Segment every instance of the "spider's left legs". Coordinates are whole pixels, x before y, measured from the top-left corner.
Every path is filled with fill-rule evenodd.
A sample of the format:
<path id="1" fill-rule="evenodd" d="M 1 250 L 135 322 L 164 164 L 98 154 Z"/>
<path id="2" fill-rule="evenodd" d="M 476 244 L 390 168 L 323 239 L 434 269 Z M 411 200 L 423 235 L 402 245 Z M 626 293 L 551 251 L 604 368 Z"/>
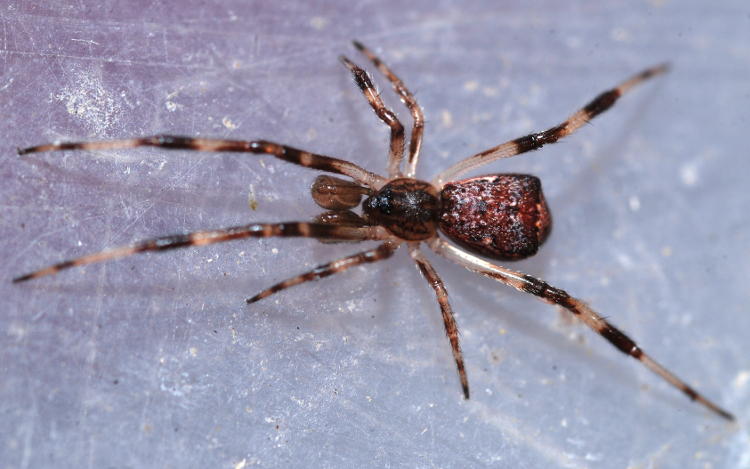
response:
<path id="1" fill-rule="evenodd" d="M 391 180 L 401 176 L 400 165 L 403 158 L 404 144 L 404 127 L 393 112 L 384 105 L 366 71 L 361 68 L 345 57 L 341 55 L 341 60 L 351 73 L 355 82 L 359 87 L 364 95 L 379 118 L 390 127 L 391 131 L 390 142 L 390 150 L 387 165 L 388 175 Z"/>
<path id="2" fill-rule="evenodd" d="M 22 155 L 32 153 L 62 150 L 105 150 L 144 147 L 155 147 L 174 150 L 186 150 L 212 152 L 227 152 L 261 154 L 267 154 L 287 162 L 310 168 L 351 177 L 360 183 L 377 190 L 385 184 L 387 180 L 348 161 L 317 154 L 272 142 L 262 140 L 250 141 L 186 137 L 169 135 L 156 135 L 146 137 L 106 141 L 54 143 L 19 149 L 17 154 Z"/>
<path id="3" fill-rule="evenodd" d="M 542 301 L 563 307 L 578 317 L 594 330 L 622 352 L 635 358 L 672 385 L 679 389 L 691 399 L 700 403 L 720 416 L 729 420 L 734 420 L 733 415 L 704 397 L 656 362 L 639 348 L 634 341 L 612 325 L 580 300 L 570 296 L 564 291 L 553 287 L 541 280 L 491 264 L 452 246 L 439 238 L 435 237 L 427 242 L 433 250 L 454 262 L 476 272 L 501 282 L 520 291 L 532 294 Z"/>
<path id="4" fill-rule="evenodd" d="M 323 223 L 292 222 L 290 223 L 260 223 L 215 230 L 200 231 L 169 235 L 145 240 L 131 245 L 98 252 L 59 263 L 13 279 L 14 283 L 21 282 L 48 275 L 52 275 L 64 269 L 126 257 L 139 253 L 155 251 L 163 251 L 194 246 L 200 246 L 239 239 L 271 237 L 304 237 L 331 240 L 354 241 L 377 240 L 387 239 L 390 235 L 381 227 L 363 227 L 341 226 Z"/>
<path id="5" fill-rule="evenodd" d="M 413 119 L 413 125 L 409 145 L 409 153 L 405 169 L 405 177 L 411 177 L 415 176 L 417 162 L 421 146 L 424 127 L 424 120 L 422 111 L 414 97 L 404 84 L 373 52 L 357 41 L 353 41 L 353 45 L 363 53 L 366 57 L 372 61 L 379 70 L 392 84 L 394 91 L 400 96 L 401 100 L 409 109 Z"/>
<path id="6" fill-rule="evenodd" d="M 353 267 L 366 263 L 371 263 L 390 258 L 400 245 L 401 241 L 395 238 L 391 238 L 374 249 L 362 252 L 321 265 L 308 272 L 286 280 L 275 285 L 246 300 L 248 304 L 254 303 L 280 291 L 305 282 L 317 280 L 339 273 L 343 272 Z"/>
<path id="7" fill-rule="evenodd" d="M 419 246 L 420 242 L 413 242 L 408 244 L 409 250 L 421 273 L 435 291 L 442 315 L 445 327 L 446 333 L 450 341 L 455 361 L 457 366 L 463 391 L 466 399 L 469 399 L 469 387 L 458 336 L 458 329 L 451 306 L 449 302 L 448 295 L 442 280 L 421 251 Z"/>

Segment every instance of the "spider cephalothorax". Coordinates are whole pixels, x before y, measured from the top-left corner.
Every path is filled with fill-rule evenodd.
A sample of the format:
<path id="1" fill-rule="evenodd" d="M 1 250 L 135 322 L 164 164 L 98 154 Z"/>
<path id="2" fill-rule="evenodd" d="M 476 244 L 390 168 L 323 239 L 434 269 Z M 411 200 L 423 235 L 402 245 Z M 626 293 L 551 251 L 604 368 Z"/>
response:
<path id="1" fill-rule="evenodd" d="M 430 183 L 411 178 L 401 178 L 390 181 L 376 193 L 370 196 L 362 205 L 362 211 L 365 219 L 370 219 L 384 227 L 389 233 L 405 241 L 423 241 L 434 237 L 438 229 L 438 220 L 440 213 L 439 195 L 434 187 Z"/>

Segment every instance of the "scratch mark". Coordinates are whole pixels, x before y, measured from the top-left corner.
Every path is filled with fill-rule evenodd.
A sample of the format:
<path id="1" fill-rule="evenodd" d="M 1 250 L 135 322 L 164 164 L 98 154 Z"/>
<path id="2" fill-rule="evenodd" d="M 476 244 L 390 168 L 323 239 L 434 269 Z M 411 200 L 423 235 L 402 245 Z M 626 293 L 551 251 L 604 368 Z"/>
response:
<path id="1" fill-rule="evenodd" d="M 0 87 L 0 91 L 2 91 L 6 89 L 13 83 L 14 79 L 15 78 L 11 78 L 7 84 L 1 88 Z"/>
<path id="2" fill-rule="evenodd" d="M 167 31 L 165 28 L 162 33 L 163 37 L 164 50 L 165 60 L 166 63 L 169 63 L 168 40 L 167 42 Z"/>
<path id="3" fill-rule="evenodd" d="M 71 41 L 80 42 L 90 44 L 98 45 L 100 44 L 92 40 L 88 40 L 72 38 Z"/>

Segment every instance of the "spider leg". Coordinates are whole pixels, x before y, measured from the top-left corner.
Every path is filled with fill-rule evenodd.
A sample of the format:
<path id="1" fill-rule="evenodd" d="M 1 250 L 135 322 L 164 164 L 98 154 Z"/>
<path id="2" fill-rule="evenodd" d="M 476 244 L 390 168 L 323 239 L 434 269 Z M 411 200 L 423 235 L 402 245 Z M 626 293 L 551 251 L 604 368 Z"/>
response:
<path id="1" fill-rule="evenodd" d="M 377 190 L 387 182 L 384 178 L 368 171 L 348 161 L 317 154 L 267 141 L 245 141 L 186 137 L 166 135 L 156 135 L 147 137 L 128 139 L 92 142 L 81 142 L 55 143 L 30 147 L 18 150 L 19 156 L 31 153 L 56 151 L 61 150 L 103 150 L 145 147 L 213 152 L 229 152 L 263 154 L 268 154 L 288 162 L 310 168 L 351 177 L 360 183 L 371 187 Z"/>
<path id="2" fill-rule="evenodd" d="M 246 300 L 248 304 L 254 303 L 287 288 L 307 282 L 317 280 L 339 273 L 343 272 L 353 267 L 366 263 L 371 263 L 390 258 L 402 242 L 394 238 L 390 238 L 376 248 L 362 252 L 327 263 L 320 265 L 308 272 L 295 277 L 290 278 L 273 286 Z"/>
<path id="3" fill-rule="evenodd" d="M 370 79 L 366 71 L 361 68 L 345 57 L 341 55 L 341 60 L 351 73 L 355 82 L 359 87 L 378 117 L 391 128 L 390 144 L 390 150 L 387 164 L 388 174 L 390 179 L 401 177 L 400 164 L 403 158 L 404 144 L 404 127 L 393 112 L 384 105 Z"/>
<path id="4" fill-rule="evenodd" d="M 200 246 L 222 242 L 253 237 L 257 238 L 272 237 L 301 237 L 345 240 L 350 241 L 381 240 L 391 236 L 381 227 L 362 227 L 340 226 L 322 223 L 290 222 L 292 223 L 253 224 L 222 229 L 190 232 L 170 235 L 149 239 L 130 245 L 102 251 L 58 263 L 31 273 L 14 278 L 12 282 L 17 283 L 48 275 L 52 275 L 62 270 L 78 266 L 126 257 L 139 253 L 153 251 L 162 251 L 193 246 Z"/>
<path id="5" fill-rule="evenodd" d="M 500 159 L 511 157 L 523 153 L 541 148 L 544 144 L 552 144 L 569 135 L 592 119 L 610 108 L 617 100 L 621 96 L 632 88 L 646 79 L 665 73 L 669 68 L 669 64 L 662 64 L 645 70 L 625 81 L 613 89 L 603 92 L 561 124 L 538 133 L 533 133 L 505 143 L 467 158 L 455 164 L 436 177 L 432 182 L 437 187 L 441 187 L 447 182 L 454 180 L 463 174 Z"/>
<path id="6" fill-rule="evenodd" d="M 553 287 L 541 280 L 491 264 L 456 248 L 436 237 L 426 242 L 434 251 L 454 262 L 478 273 L 501 282 L 520 291 L 532 294 L 541 300 L 565 308 L 579 318 L 623 353 L 631 356 L 638 360 L 655 373 L 688 396 L 692 400 L 696 401 L 725 419 L 734 420 L 734 416 L 700 394 L 656 362 L 639 348 L 636 343 L 581 301 L 568 295 L 565 291 Z"/>
<path id="7" fill-rule="evenodd" d="M 422 110 L 411 93 L 397 76 L 370 50 L 358 41 L 353 41 L 353 45 L 375 64 L 378 69 L 392 84 L 394 91 L 400 96 L 401 100 L 407 107 L 410 111 L 413 119 L 413 125 L 409 145 L 409 154 L 406 165 L 405 171 L 406 177 L 414 177 L 421 146 L 424 126 L 424 120 Z"/>
<path id="8" fill-rule="evenodd" d="M 465 398 L 469 400 L 469 387 L 459 342 L 457 325 L 454 316 L 453 311 L 449 302 L 447 291 L 442 281 L 420 249 L 419 242 L 408 243 L 409 250 L 412 257 L 424 277 L 435 291 L 442 314 L 446 332 L 452 347 L 454 357 L 458 370 L 462 387 L 464 392 Z"/>

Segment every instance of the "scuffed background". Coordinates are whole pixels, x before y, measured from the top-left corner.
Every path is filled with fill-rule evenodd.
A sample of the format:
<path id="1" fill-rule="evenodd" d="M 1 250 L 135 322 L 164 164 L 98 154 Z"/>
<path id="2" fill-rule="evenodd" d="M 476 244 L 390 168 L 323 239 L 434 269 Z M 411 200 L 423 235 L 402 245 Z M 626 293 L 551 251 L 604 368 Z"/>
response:
<path id="1" fill-rule="evenodd" d="M 747 2 L 608 1 L 430 2 L 256 2 L 208 0 L 88 1 L 73 2 L 6 1 L 0 8 L 0 170 L 2 197 L 0 310 L 0 459 L 2 467 L 413 467 L 750 468 L 750 355 L 748 351 L 750 259 L 750 161 L 746 138 L 750 113 L 750 8 Z M 392 260 L 296 288 L 249 307 L 243 300 L 279 280 L 364 247 L 320 244 L 310 240 L 252 240 L 90 266 L 21 285 L 10 285 L 13 276 L 71 257 L 165 233 L 263 221 L 307 220 L 320 211 L 308 196 L 315 172 L 262 157 L 139 150 L 43 154 L 17 159 L 15 147 L 62 140 L 128 137 L 162 132 L 242 139 L 263 138 L 350 160 L 384 174 L 388 130 L 374 115 L 338 59 L 340 53 L 373 70 L 349 43 L 354 37 L 374 48 L 416 94 L 427 121 L 419 175 L 427 180 L 460 159 L 517 136 L 556 124 L 594 96 L 643 68 L 668 59 L 673 72 L 642 86 L 564 143 L 490 166 L 486 171 L 529 172 L 542 177 L 556 224 L 550 241 L 535 258 L 511 265 L 584 299 L 637 340 L 647 352 L 740 418 L 731 425 L 706 412 L 584 327 L 566 322 L 554 308 L 428 254 L 448 286 L 458 318 L 473 395 L 464 401 L 434 296 L 403 249 Z M 374 74 L 385 100 L 408 123 L 409 116 L 380 75 Z"/>

